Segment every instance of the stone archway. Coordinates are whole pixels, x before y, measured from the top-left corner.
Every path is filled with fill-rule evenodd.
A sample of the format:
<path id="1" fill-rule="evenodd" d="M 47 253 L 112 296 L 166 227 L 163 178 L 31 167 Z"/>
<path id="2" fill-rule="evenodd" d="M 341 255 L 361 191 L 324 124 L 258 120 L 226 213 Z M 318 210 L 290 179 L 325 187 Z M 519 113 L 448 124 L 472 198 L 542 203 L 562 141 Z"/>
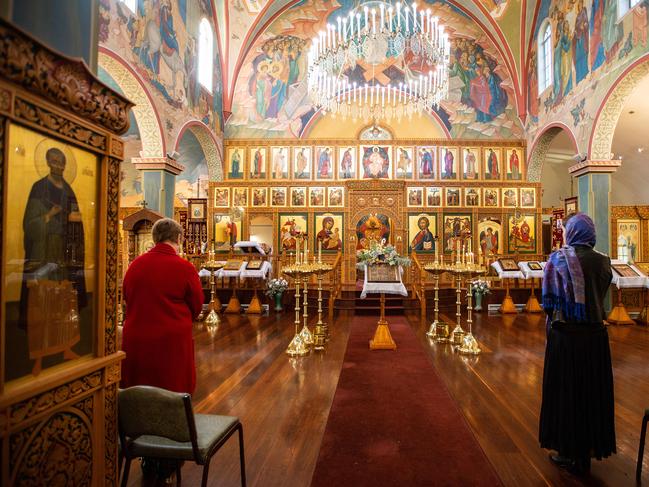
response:
<path id="1" fill-rule="evenodd" d="M 575 154 L 579 150 L 574 135 L 568 126 L 561 123 L 553 123 L 542 129 L 532 145 L 529 151 L 527 171 L 527 179 L 531 182 L 540 182 L 542 173 L 543 165 L 546 159 L 549 150 L 554 140 L 560 133 L 565 131 L 569 136 L 573 143 L 575 150 Z"/>
<path id="2" fill-rule="evenodd" d="M 127 98 L 136 104 L 132 109 L 140 134 L 142 146 L 142 152 L 141 157 L 146 157 L 160 158 L 165 157 L 165 143 L 159 117 L 152 101 L 143 84 L 125 60 L 121 58 L 115 53 L 100 46 L 98 57 L 98 65 L 106 71 L 117 84 Z"/>
<path id="3" fill-rule="evenodd" d="M 190 131 L 196 138 L 201 146 L 204 155 L 207 163 L 209 181 L 222 181 L 224 177 L 223 172 L 223 164 L 219 146 L 210 129 L 203 123 L 197 120 L 192 120 L 184 124 L 178 134 L 175 144 L 175 150 L 177 150 L 181 141 L 185 131 Z"/>
<path id="4" fill-rule="evenodd" d="M 613 139 L 616 127 L 624 105 L 642 79 L 649 75 L 649 53 L 628 67 L 617 79 L 613 84 L 603 102 L 595 119 L 589 145 L 588 159 L 594 161 L 607 161 L 611 159 Z"/>

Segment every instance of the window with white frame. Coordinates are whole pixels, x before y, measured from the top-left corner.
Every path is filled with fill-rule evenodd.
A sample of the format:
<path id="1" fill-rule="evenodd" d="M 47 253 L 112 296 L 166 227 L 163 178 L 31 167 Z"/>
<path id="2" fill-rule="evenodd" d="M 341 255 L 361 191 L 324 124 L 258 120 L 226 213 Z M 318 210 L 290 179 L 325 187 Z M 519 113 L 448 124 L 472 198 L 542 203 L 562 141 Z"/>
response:
<path id="1" fill-rule="evenodd" d="M 214 44 L 212 27 L 207 19 L 203 18 L 200 23 L 199 28 L 198 57 L 198 82 L 211 93 L 213 90 L 213 48 Z"/>
<path id="2" fill-rule="evenodd" d="M 551 25 L 547 20 L 542 27 L 538 39 L 538 54 L 537 58 L 538 78 L 538 96 L 551 85 L 552 75 L 552 30 Z"/>
<path id="3" fill-rule="evenodd" d="M 623 16 L 637 5 L 639 4 L 641 0 L 617 0 L 618 6 L 618 19 L 622 18 Z"/>
<path id="4" fill-rule="evenodd" d="M 134 13 L 138 12 L 137 11 L 137 0 L 120 0 Z"/>

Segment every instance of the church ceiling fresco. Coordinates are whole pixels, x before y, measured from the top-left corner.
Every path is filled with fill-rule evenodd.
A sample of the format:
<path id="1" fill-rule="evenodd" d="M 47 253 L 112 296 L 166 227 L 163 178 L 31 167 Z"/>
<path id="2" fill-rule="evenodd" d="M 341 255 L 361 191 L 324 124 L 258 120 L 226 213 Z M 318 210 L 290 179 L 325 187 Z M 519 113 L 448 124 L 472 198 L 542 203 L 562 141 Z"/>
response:
<path id="1" fill-rule="evenodd" d="M 328 22 L 335 22 L 335 17 L 346 15 L 358 2 L 347 0 L 327 2 L 315 0 L 305 0 L 286 11 L 269 26 L 256 42 L 244 60 L 233 95 L 232 114 L 226 126 L 226 138 L 298 137 L 315 112 L 306 94 L 305 76 L 307 68 L 306 56 L 311 38 Z M 486 137 L 513 138 L 522 136 L 522 129 L 516 112 L 514 84 L 500 52 L 477 23 L 458 7 L 446 2 L 430 2 L 429 6 L 447 27 L 452 39 L 450 94 L 438 112 L 438 117 L 455 138 L 477 138 Z M 418 75 L 422 67 L 417 59 L 408 59 L 405 65 L 395 64 L 380 66 L 372 73 L 363 66 L 345 74 L 352 81 L 366 82 L 372 80 L 382 84 L 398 82 L 408 76 Z"/>
<path id="2" fill-rule="evenodd" d="M 649 0 L 644 0 L 619 20 L 617 0 L 542 0 L 535 26 L 528 71 L 528 136 L 530 143 L 535 137 L 539 129 L 554 121 L 562 121 L 574 132 L 580 153 L 586 151 L 597 112 L 609 89 L 630 63 L 649 51 L 647 30 L 649 23 Z M 542 23 L 547 17 L 552 27 L 553 76 L 549 88 L 538 96 L 537 39 Z"/>
<path id="3" fill-rule="evenodd" d="M 126 60 L 141 78 L 145 80 L 156 103 L 156 108 L 164 121 L 168 145 L 172 145 L 174 137 L 184 122 L 191 118 L 200 120 L 207 125 L 218 135 L 223 129 L 222 109 L 223 103 L 222 96 L 223 90 L 219 51 L 215 36 L 214 90 L 212 94 L 201 88 L 197 80 L 198 28 L 201 19 L 206 18 L 213 22 L 212 0 L 138 0 L 136 16 L 119 0 L 100 0 L 99 40 L 101 45 L 115 52 Z"/>

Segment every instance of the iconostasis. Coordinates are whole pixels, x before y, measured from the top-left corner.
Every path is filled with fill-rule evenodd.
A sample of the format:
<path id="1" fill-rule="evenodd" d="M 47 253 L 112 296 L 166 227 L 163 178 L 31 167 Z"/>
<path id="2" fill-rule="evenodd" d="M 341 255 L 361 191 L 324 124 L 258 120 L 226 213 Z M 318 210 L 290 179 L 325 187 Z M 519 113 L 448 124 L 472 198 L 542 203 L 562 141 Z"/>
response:
<path id="1" fill-rule="evenodd" d="M 389 143 L 342 140 L 317 142 L 256 140 L 226 142 L 223 182 L 211 183 L 209 201 L 211 231 L 217 250 L 228 251 L 233 223 L 237 226 L 237 239 L 254 239 L 273 245 L 276 254 L 295 249 L 295 234 L 306 231 L 310 249 L 317 249 L 318 239 L 323 241 L 323 255 L 341 250 L 350 257 L 374 238 L 386 238 L 404 253 L 434 254 L 435 236 L 439 236 L 440 252 L 451 253 L 457 240 L 470 236 L 475 254 L 540 254 L 540 183 L 527 183 L 525 171 L 525 148 L 520 141 L 458 141 L 450 146 L 449 140 L 393 140 Z M 232 208 L 239 208 L 240 222 L 232 221 Z"/>

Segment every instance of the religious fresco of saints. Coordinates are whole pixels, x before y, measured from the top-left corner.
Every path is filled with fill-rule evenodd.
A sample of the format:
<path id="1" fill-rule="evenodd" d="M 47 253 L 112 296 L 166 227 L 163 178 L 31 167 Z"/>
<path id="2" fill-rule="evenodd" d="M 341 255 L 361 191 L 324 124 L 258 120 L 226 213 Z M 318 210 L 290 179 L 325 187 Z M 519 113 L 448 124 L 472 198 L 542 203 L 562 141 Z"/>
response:
<path id="1" fill-rule="evenodd" d="M 312 207 L 325 207 L 325 187 L 309 187 L 309 205 Z"/>
<path id="2" fill-rule="evenodd" d="M 462 164 L 463 162 L 463 179 L 468 180 L 474 180 L 479 179 L 480 175 L 479 156 L 479 148 L 464 148 L 463 151 Z"/>
<path id="3" fill-rule="evenodd" d="M 11 231 L 2 232 L 3 263 L 2 276 L 3 295 L 1 311 L 4 325 L 4 372 L 6 382 L 29 375 L 36 376 L 43 370 L 92 352 L 95 304 L 96 278 L 97 213 L 99 164 L 96 155 L 16 125 L 10 125 L 8 147 L 24 149 L 7 151 L 4 222 L 12 222 Z"/>
<path id="4" fill-rule="evenodd" d="M 250 162 L 249 165 L 249 179 L 266 179 L 267 170 L 266 166 L 267 160 L 267 149 L 264 147 L 252 147 L 249 151 Z"/>
<path id="5" fill-rule="evenodd" d="M 230 188 L 226 187 L 215 187 L 214 190 L 214 206 L 218 208 L 226 208 L 230 206 Z"/>
<path id="6" fill-rule="evenodd" d="M 442 189 L 438 187 L 426 187 L 426 202 L 427 206 L 432 207 L 441 207 L 442 203 Z"/>
<path id="7" fill-rule="evenodd" d="M 423 206 L 424 198 L 424 188 L 420 187 L 411 187 L 407 189 L 407 207 L 419 207 Z"/>
<path id="8" fill-rule="evenodd" d="M 417 147 L 417 159 L 418 179 L 436 179 L 436 147 Z"/>
<path id="9" fill-rule="evenodd" d="M 252 188 L 252 207 L 267 207 L 267 202 L 268 188 Z"/>
<path id="10" fill-rule="evenodd" d="M 502 226 L 500 220 L 488 218 L 478 222 L 478 249 L 479 255 L 488 257 L 499 255 L 501 246 Z"/>
<path id="11" fill-rule="evenodd" d="M 414 175 L 414 147 L 404 147 L 400 146 L 395 148 L 395 172 L 394 177 L 397 179 L 413 179 Z"/>
<path id="12" fill-rule="evenodd" d="M 443 248 L 445 253 L 449 254 L 456 251 L 458 242 L 462 246 L 466 245 L 472 234 L 472 216 L 469 214 L 445 214 L 443 216 Z"/>
<path id="13" fill-rule="evenodd" d="M 287 187 L 271 187 L 270 190 L 270 207 L 285 207 L 287 204 Z"/>
<path id="14" fill-rule="evenodd" d="M 338 179 L 355 179 L 357 176 L 357 149 L 354 147 L 347 147 L 343 146 L 338 148 Z"/>
<path id="15" fill-rule="evenodd" d="M 242 207 L 248 207 L 248 188 L 244 188 L 234 187 L 233 190 L 232 200 L 233 202 L 233 206 Z"/>
<path id="16" fill-rule="evenodd" d="M 475 207 L 480 206 L 480 188 L 465 188 L 464 193 L 464 206 L 469 207 Z"/>
<path id="17" fill-rule="evenodd" d="M 435 214 L 420 213 L 422 214 L 408 214 L 408 231 L 409 247 L 410 251 L 414 251 L 420 253 L 433 252 L 435 249 L 435 242 L 436 224 L 437 220 Z"/>
<path id="18" fill-rule="evenodd" d="M 522 180 L 522 170 L 523 156 L 522 149 L 518 148 L 506 149 L 505 163 L 506 165 L 506 180 Z"/>
<path id="19" fill-rule="evenodd" d="M 521 207 L 528 208 L 534 208 L 536 205 L 536 188 L 520 188 L 520 203 Z"/>
<path id="20" fill-rule="evenodd" d="M 486 148 L 483 152 L 483 178 L 486 180 L 500 180 L 502 174 L 501 165 L 502 151 L 498 148 Z"/>
<path id="21" fill-rule="evenodd" d="M 290 187 L 291 207 L 306 207 L 307 204 L 306 199 L 307 191 L 306 187 Z"/>
<path id="22" fill-rule="evenodd" d="M 628 255 L 631 261 L 634 262 L 641 259 L 642 255 L 640 232 L 641 225 L 640 224 L 640 220 L 636 219 L 617 219 L 617 239 L 618 245 L 622 243 L 626 244 L 628 251 Z"/>
<path id="23" fill-rule="evenodd" d="M 389 217 L 382 214 L 371 213 L 364 216 L 356 223 L 357 250 L 370 248 L 372 242 L 380 243 L 384 238 L 388 243 L 390 242 L 391 226 L 391 222 Z"/>
<path id="24" fill-rule="evenodd" d="M 387 146 L 363 146 L 361 151 L 362 155 L 361 165 L 362 169 L 362 179 L 385 178 L 390 178 L 391 172 L 391 148 Z"/>
<path id="25" fill-rule="evenodd" d="M 233 220 L 229 214 L 223 213 L 215 213 L 213 216 L 213 233 L 214 251 L 223 253 L 230 251 L 230 247 L 240 240 L 240 237 L 242 233 L 242 222 L 240 218 Z"/>
<path id="26" fill-rule="evenodd" d="M 457 207 L 461 206 L 461 195 L 460 197 L 461 192 L 460 188 L 455 188 L 449 187 L 445 189 L 446 198 L 445 200 L 446 206 L 451 207 Z"/>
<path id="27" fill-rule="evenodd" d="M 315 147 L 315 166 L 314 171 L 316 179 L 333 179 L 335 171 L 334 170 L 334 152 L 332 147 Z"/>
<path id="28" fill-rule="evenodd" d="M 306 41 L 297 37 L 288 35 L 280 35 L 267 40 L 261 45 L 261 52 L 252 60 L 252 72 L 248 82 L 248 93 L 254 101 L 254 111 L 251 115 L 253 119 L 260 121 L 276 121 L 282 117 L 286 118 L 285 110 L 287 103 L 291 98 L 296 83 L 300 77 L 300 71 L 305 68 L 301 59 Z"/>
<path id="29" fill-rule="evenodd" d="M 244 147 L 229 147 L 227 153 L 227 161 L 228 167 L 226 173 L 228 179 L 243 179 L 244 175 L 245 149 Z"/>
<path id="30" fill-rule="evenodd" d="M 287 179 L 289 175 L 289 168 L 290 148 L 286 147 L 271 147 L 271 165 L 270 170 L 271 178 L 275 180 Z"/>
<path id="31" fill-rule="evenodd" d="M 308 216 L 305 214 L 295 213 L 279 214 L 278 243 L 278 247 L 283 251 L 295 251 L 297 248 L 297 241 L 298 237 L 307 231 Z"/>
<path id="32" fill-rule="evenodd" d="M 446 180 L 454 180 L 458 178 L 458 152 L 457 148 L 442 147 L 440 153 L 440 171 L 441 179 Z"/>
<path id="33" fill-rule="evenodd" d="M 312 154 L 311 147 L 293 147 L 293 179 L 301 179 L 306 180 L 311 179 L 311 162 Z"/>
<path id="34" fill-rule="evenodd" d="M 344 187 L 328 187 L 328 207 L 344 207 Z"/>
<path id="35" fill-rule="evenodd" d="M 343 221 L 343 213 L 315 213 L 315 240 L 316 246 L 313 252 L 317 252 L 319 242 L 321 242 L 322 252 L 335 252 L 343 250 L 343 236 L 344 232 Z"/>
<path id="36" fill-rule="evenodd" d="M 502 188 L 502 203 L 503 207 L 508 207 L 510 208 L 518 206 L 518 188 Z"/>
<path id="37" fill-rule="evenodd" d="M 497 188 L 484 188 L 483 195 L 483 205 L 486 207 L 499 207 L 499 196 L 500 190 Z"/>
<path id="38" fill-rule="evenodd" d="M 514 215 L 508 216 L 508 252 L 513 253 L 536 253 L 536 220 L 535 215 L 522 215 L 518 218 Z"/>

